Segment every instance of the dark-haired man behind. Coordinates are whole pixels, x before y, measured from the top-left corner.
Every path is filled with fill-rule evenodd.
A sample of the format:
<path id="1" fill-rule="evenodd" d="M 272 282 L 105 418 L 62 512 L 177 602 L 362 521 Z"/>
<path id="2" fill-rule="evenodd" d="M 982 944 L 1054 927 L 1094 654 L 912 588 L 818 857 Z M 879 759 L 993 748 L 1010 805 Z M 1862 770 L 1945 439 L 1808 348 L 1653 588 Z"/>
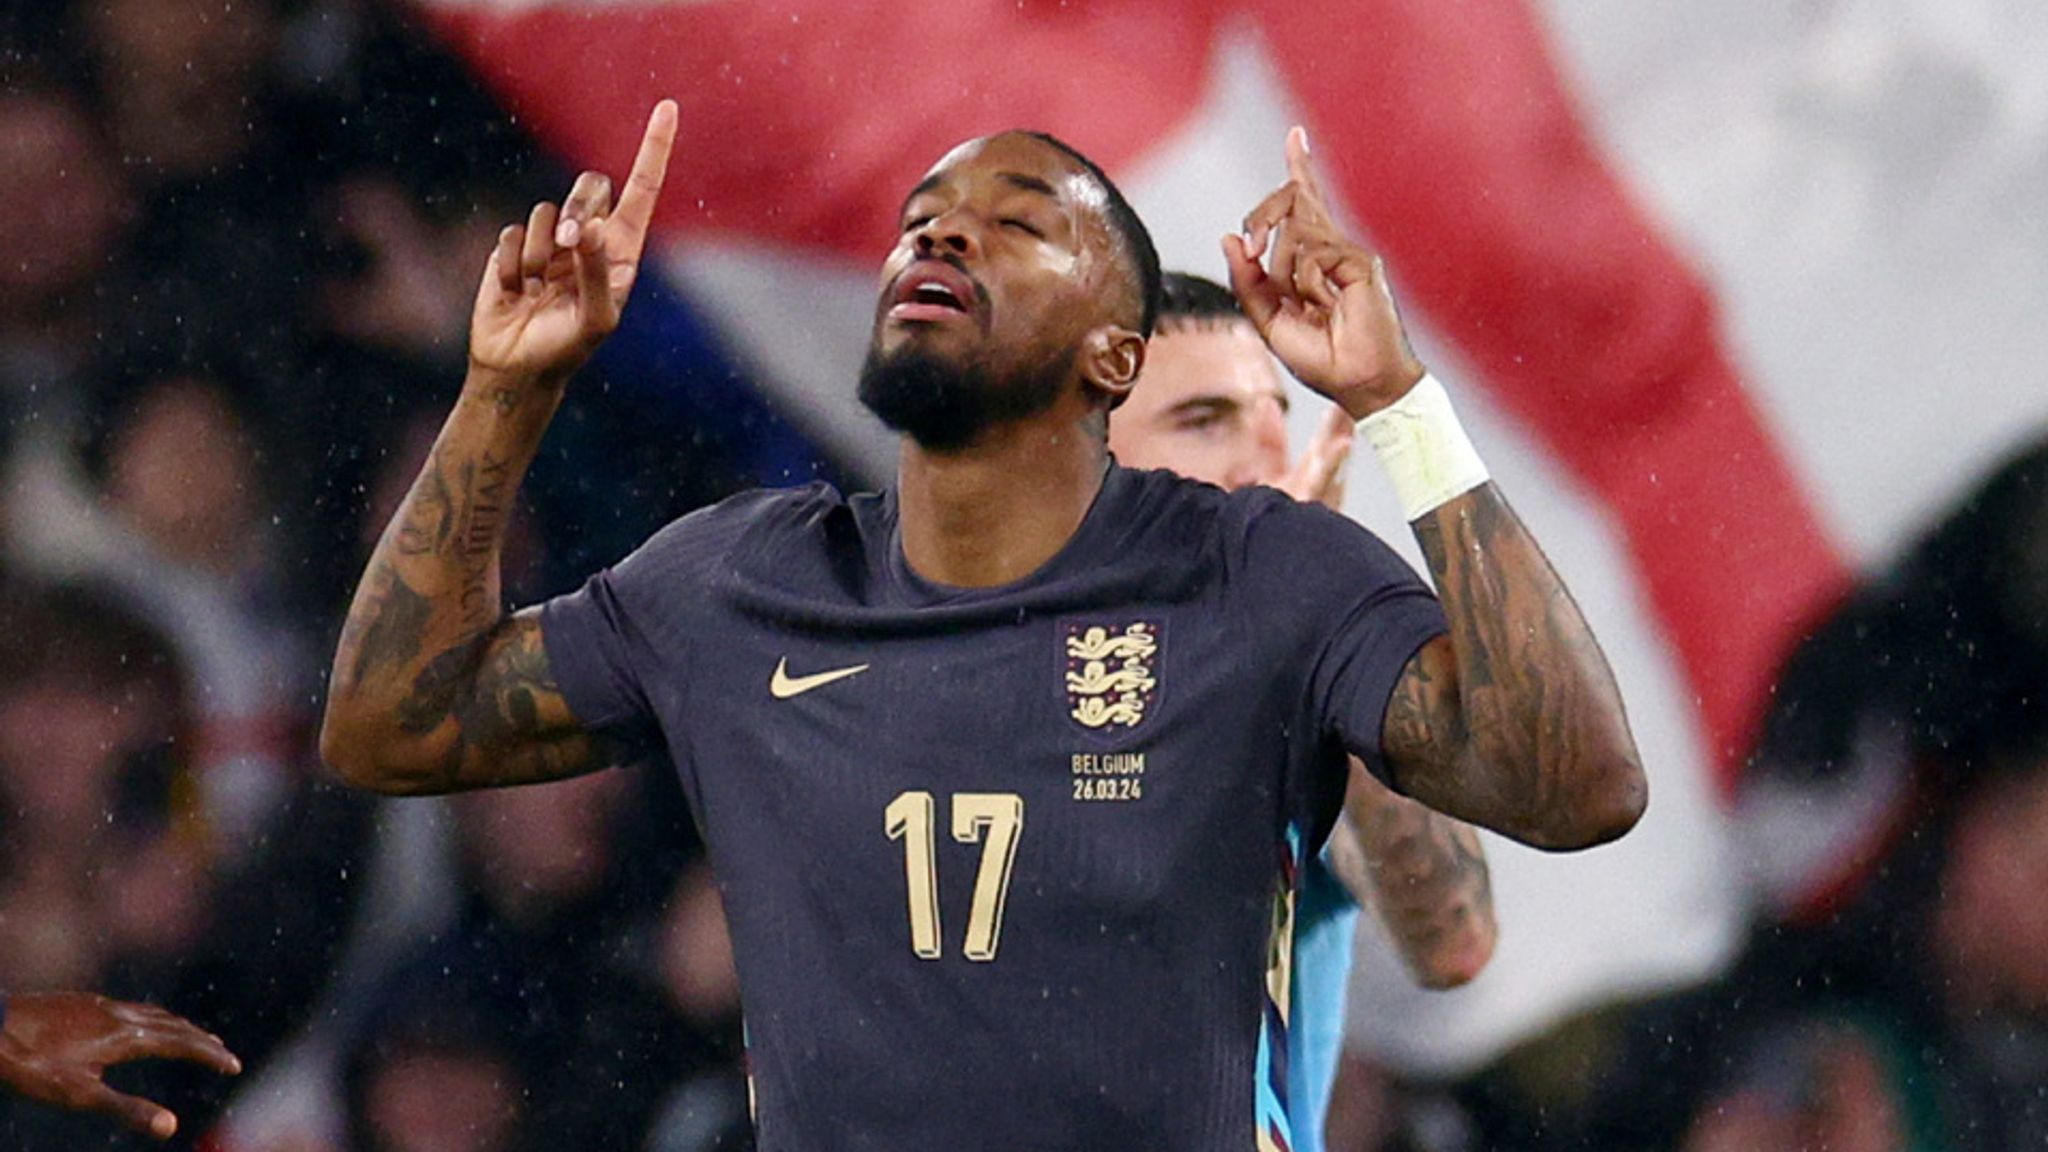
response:
<path id="1" fill-rule="evenodd" d="M 1011 132 L 960 145 L 911 191 L 888 259 L 861 394 L 905 438 L 895 487 L 850 499 L 825 486 L 747 494 L 681 520 L 577 593 L 508 617 L 498 605 L 497 556 L 506 508 L 575 367 L 615 325 L 632 285 L 675 130 L 675 106 L 658 107 L 617 209 L 596 173 L 503 234 L 478 292 L 468 381 L 428 463 L 372 559 L 338 648 L 322 743 L 329 762 L 357 785 L 410 794 L 535 782 L 602 768 L 638 747 L 670 754 L 704 831 L 732 920 L 762 1149 L 1284 1147 L 1288 932 L 1302 862 L 1327 833 L 1343 793 L 1346 749 L 1419 799 L 1548 847 L 1580 847 L 1621 835 L 1640 815 L 1643 780 L 1611 677 L 1555 576 L 1490 485 L 1465 491 L 1420 514 L 1446 606 L 1371 535 L 1320 508 L 1112 466 L 1104 444 L 1106 416 L 1139 374 L 1160 288 L 1151 242 L 1106 178 L 1057 141 Z M 1237 253 L 1251 316 L 1296 374 L 1363 416 L 1396 404 L 1419 377 L 1378 282 L 1357 278 L 1357 252 L 1279 202 L 1261 207 L 1260 237 L 1284 222 L 1269 278 L 1255 249 Z M 1275 287 L 1324 260 L 1348 307 Z M 1293 323 L 1319 316 L 1321 345 Z"/>

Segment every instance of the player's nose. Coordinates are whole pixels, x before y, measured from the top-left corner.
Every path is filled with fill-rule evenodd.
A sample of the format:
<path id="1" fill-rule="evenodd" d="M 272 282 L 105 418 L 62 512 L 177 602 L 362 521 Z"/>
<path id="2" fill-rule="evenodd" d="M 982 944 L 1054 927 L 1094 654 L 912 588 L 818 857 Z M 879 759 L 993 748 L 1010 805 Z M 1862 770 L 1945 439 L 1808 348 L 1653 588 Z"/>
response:
<path id="1" fill-rule="evenodd" d="M 916 249 L 919 257 L 932 257 L 949 253 L 965 257 L 974 257 L 980 254 L 979 232 L 962 212 L 950 211 L 932 219 L 920 228 L 915 238 Z"/>

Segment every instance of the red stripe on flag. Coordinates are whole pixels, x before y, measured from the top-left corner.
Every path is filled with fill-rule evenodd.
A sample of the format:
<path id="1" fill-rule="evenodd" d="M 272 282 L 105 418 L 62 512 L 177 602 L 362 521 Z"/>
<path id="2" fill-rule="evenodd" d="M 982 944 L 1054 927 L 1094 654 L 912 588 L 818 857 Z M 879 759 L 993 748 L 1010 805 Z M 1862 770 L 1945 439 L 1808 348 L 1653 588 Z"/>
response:
<path id="1" fill-rule="evenodd" d="M 619 173 L 628 165 L 653 101 L 672 94 L 681 106 L 679 137 L 659 224 L 688 232 L 747 236 L 879 260 L 894 232 L 896 211 L 909 186 L 949 148 L 974 136 L 1018 127 L 1054 131 L 1112 171 L 1140 155 L 1195 110 L 1207 76 L 1217 5 L 1201 3 L 1052 3 L 978 0 L 929 5 L 894 0 L 801 0 L 791 3 L 684 4 L 592 9 L 550 8 L 500 12 L 468 6 L 429 10 L 438 27 L 468 57 L 527 129 L 560 154 Z"/>

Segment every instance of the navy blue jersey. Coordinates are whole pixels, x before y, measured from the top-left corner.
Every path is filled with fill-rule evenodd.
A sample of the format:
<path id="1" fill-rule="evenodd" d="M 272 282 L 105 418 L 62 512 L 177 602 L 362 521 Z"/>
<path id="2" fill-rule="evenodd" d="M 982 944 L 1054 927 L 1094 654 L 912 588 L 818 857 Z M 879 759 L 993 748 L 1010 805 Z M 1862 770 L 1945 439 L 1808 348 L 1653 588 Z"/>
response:
<path id="1" fill-rule="evenodd" d="M 672 524 L 631 557 L 543 610 L 544 642 L 565 697 L 584 724 L 655 744 L 676 763 L 722 885 L 740 972 L 760 1148 L 767 1152 L 921 1148 L 1198 1150 L 1285 1147 L 1289 950 L 1296 878 L 1341 805 L 1347 748 L 1378 768 L 1380 723 L 1392 685 L 1415 649 L 1445 628 L 1440 608 L 1420 580 L 1376 537 L 1336 515 L 1260 488 L 1231 494 L 1165 473 L 1110 469 L 1100 496 L 1068 546 L 1031 577 L 998 589 L 948 589 L 921 580 L 903 561 L 892 495 L 841 496 L 828 486 L 746 494 Z"/>

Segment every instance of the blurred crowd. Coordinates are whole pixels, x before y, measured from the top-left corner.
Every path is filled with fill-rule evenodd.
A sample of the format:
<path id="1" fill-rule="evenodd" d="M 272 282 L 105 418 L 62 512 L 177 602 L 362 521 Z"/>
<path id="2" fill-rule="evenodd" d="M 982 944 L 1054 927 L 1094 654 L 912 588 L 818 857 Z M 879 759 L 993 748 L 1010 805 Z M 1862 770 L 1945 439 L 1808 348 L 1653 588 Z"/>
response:
<path id="1" fill-rule="evenodd" d="M 745 1120 L 735 985 L 720 906 L 672 776 L 637 768 L 546 789 L 389 808 L 332 786 L 311 747 L 326 657 L 360 561 L 416 469 L 460 378 L 468 310 L 494 232 L 561 176 L 398 6 L 362 0 L 25 0 L 0 11 L 0 492 L 0 988 L 88 988 L 170 1007 L 221 1033 L 251 1068 L 237 1084 L 170 1067 L 121 1074 L 181 1112 L 190 1144 L 258 1152 L 510 1152 L 519 1148 L 727 1148 Z M 674 515 L 738 487 L 745 469 L 698 420 L 649 425 L 650 405 L 614 400 L 608 374 L 703 371 L 696 361 L 598 369 L 580 384 L 532 487 L 507 567 L 508 594 L 523 600 L 561 590 Z M 107 1126 L 0 1099 L 0 1147 L 27 1152 L 127 1146 Z"/>
<path id="2" fill-rule="evenodd" d="M 474 283 L 497 228 L 565 185 L 561 174 L 397 5 L 376 0 L 10 0 L 0 7 L 0 972 L 5 989 L 90 988 L 165 1005 L 221 1033 L 251 1068 L 238 1083 L 165 1067 L 126 1076 L 186 1117 L 185 1146 L 228 1152 L 482 1152 L 595 1147 L 670 1152 L 745 1146 L 737 987 L 716 889 L 673 776 L 651 765 L 536 789 L 391 805 L 337 790 L 312 752 L 326 654 L 362 556 L 412 476 L 458 380 Z M 1759 898 L 1748 950 L 1716 984 L 1595 1012 L 1454 1085 L 1351 1076 L 1331 1144 L 1344 1152 L 1670 1148 L 1690 1152 L 1969 1152 L 2048 1147 L 2048 446 L 2008 463 L 1816 626 L 1789 660 L 1753 763 L 1729 808 Z M 763 478 L 757 443 L 774 430 L 691 407 L 691 374 L 727 372 L 716 359 L 625 339 L 579 381 L 534 473 L 507 563 L 507 595 L 522 602 L 563 589 L 676 514 Z M 28 1152 L 127 1147 L 134 1137 L 0 1099 L 0 1147 Z"/>

